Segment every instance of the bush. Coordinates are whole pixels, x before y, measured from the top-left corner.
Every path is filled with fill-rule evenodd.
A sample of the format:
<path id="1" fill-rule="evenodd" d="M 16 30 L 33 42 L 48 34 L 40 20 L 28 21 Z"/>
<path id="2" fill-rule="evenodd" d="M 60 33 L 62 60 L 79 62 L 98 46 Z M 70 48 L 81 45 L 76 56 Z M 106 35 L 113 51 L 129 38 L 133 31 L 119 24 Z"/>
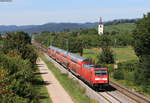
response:
<path id="1" fill-rule="evenodd" d="M 124 79 L 124 75 L 123 70 L 118 70 L 113 73 L 113 78 L 119 80 L 123 80 Z"/>
<path id="2" fill-rule="evenodd" d="M 132 83 L 139 84 L 138 82 L 140 81 L 138 81 L 139 75 L 140 72 L 139 71 L 139 62 L 136 60 L 137 61 L 133 60 L 132 61 L 128 61 L 120 63 L 118 63 L 118 67 L 120 70 L 121 68 L 123 72 L 124 70 L 124 80 L 134 82 Z"/>
<path id="3" fill-rule="evenodd" d="M 148 85 L 143 85 L 142 88 L 143 92 L 145 92 L 149 94 L 150 94 L 150 86 Z"/>
<path id="4" fill-rule="evenodd" d="M 10 94 L 14 95 L 13 94 L 17 96 L 17 98 L 27 99 L 28 101 L 27 103 L 33 102 L 35 99 L 37 102 L 36 95 L 37 97 L 36 93 L 33 88 L 32 82 L 34 79 L 34 77 L 31 63 L 27 60 L 20 59 L 22 58 L 20 57 L 11 57 L 4 55 L 0 55 L 0 65 L 1 71 L 7 71 L 7 73 L 1 72 L 0 71 L 1 76 L 5 76 L 5 78 L 1 78 L 0 83 L 0 90 L 2 89 L 4 92 L 1 94 L 3 99 L 0 101 L 3 102 L 2 100 L 6 100 L 5 99 L 4 95 Z M 11 97 L 14 98 L 16 97 Z M 19 103 L 21 102 L 16 102 Z M 6 69 L 3 69 L 4 68 Z M 11 101 L 11 98 L 10 99 Z"/>
<path id="5" fill-rule="evenodd" d="M 134 82 L 135 78 L 134 80 L 134 71 L 132 72 L 125 72 L 124 75 L 124 79 L 128 81 Z"/>
<path id="6" fill-rule="evenodd" d="M 146 85 L 150 86 L 150 69 L 149 71 L 150 63 L 150 56 L 148 55 L 144 56 L 143 56 L 140 63 L 139 64 L 138 68 L 135 70 L 135 75 L 134 73 L 135 77 L 134 76 L 135 79 L 135 83 L 138 85 L 143 85 L 148 86 Z"/>
<path id="7" fill-rule="evenodd" d="M 12 32 L 7 34 L 5 39 L 2 41 L 5 41 L 1 44 L 3 45 L 0 51 L 3 51 L 1 55 L 0 53 L 0 102 L 5 103 L 39 103 L 37 96 L 38 93 L 35 91 L 33 81 L 35 81 L 34 70 L 35 72 L 36 67 L 35 62 L 36 64 L 37 55 L 34 48 L 33 48 L 31 44 L 31 40 L 30 36 L 26 33 L 22 32 Z"/>
<path id="8" fill-rule="evenodd" d="M 0 94 L 0 99 L 2 103 L 29 103 L 29 100 L 27 99 L 25 99 L 13 94 Z"/>
<path id="9" fill-rule="evenodd" d="M 130 61 L 129 61 L 118 63 L 118 67 L 125 70 L 127 72 L 131 72 L 135 70 L 138 66 L 139 62 L 136 60 L 137 61 L 133 60 L 132 60 Z"/>
<path id="10" fill-rule="evenodd" d="M 21 55 L 21 56 L 23 59 L 27 59 L 31 62 L 33 66 L 37 63 L 36 62 L 37 57 L 38 57 L 34 47 L 31 45 L 26 45 L 23 47 L 21 47 L 20 51 L 19 51 Z"/>

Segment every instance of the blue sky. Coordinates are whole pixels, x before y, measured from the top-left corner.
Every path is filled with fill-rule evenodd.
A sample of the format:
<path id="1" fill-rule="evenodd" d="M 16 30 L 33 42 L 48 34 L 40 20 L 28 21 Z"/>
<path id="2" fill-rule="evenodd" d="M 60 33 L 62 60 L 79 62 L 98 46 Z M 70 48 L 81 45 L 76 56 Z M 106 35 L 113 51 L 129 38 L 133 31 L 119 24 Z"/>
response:
<path id="1" fill-rule="evenodd" d="M 103 20 L 106 21 L 115 19 L 128 18 L 138 18 L 142 17 L 144 13 L 146 13 L 150 11 L 150 0 L 12 0 L 12 2 L 0 2 L 0 25 L 29 25 L 34 24 L 34 25 L 47 23 L 48 22 L 97 22 L 99 17 L 103 17 Z"/>

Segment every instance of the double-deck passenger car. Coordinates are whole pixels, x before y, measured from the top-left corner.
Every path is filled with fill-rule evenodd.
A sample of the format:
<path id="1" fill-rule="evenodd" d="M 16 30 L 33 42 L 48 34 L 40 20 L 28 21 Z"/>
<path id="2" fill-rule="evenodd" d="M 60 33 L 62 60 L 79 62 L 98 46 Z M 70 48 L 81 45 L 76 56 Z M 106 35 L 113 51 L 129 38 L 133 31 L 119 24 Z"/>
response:
<path id="1" fill-rule="evenodd" d="M 102 67 L 98 65 L 96 65 L 93 63 L 88 59 L 74 54 L 61 49 L 53 46 L 50 46 L 48 49 L 48 55 L 52 57 L 52 58 L 56 60 L 77 76 L 78 76 L 83 80 L 87 82 L 92 86 L 96 88 L 100 88 L 104 86 L 107 86 L 109 83 L 109 78 L 108 69 L 104 67 Z"/>

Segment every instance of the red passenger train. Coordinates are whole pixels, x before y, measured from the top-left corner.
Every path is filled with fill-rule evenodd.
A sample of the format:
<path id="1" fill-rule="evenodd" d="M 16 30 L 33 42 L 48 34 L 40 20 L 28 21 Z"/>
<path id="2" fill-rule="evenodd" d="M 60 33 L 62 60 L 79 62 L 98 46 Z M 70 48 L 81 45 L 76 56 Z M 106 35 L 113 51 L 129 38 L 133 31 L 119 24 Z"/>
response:
<path id="1" fill-rule="evenodd" d="M 90 62 L 90 60 L 88 59 L 74 54 L 58 48 L 53 46 L 50 46 L 48 49 L 48 55 L 52 57 L 52 58 L 56 60 L 66 67 L 77 76 L 78 76 L 90 84 L 92 87 L 97 88 L 102 88 L 103 86 L 107 86 L 109 83 L 109 77 L 107 68 L 104 68 L 100 66 L 93 64 L 95 63 Z"/>

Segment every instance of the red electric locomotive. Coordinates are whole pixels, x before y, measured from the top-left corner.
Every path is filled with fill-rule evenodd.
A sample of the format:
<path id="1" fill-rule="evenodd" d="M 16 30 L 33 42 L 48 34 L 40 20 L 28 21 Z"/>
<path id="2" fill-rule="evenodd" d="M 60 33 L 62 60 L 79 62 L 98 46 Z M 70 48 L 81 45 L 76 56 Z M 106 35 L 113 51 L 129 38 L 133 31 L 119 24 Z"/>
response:
<path id="1" fill-rule="evenodd" d="M 98 65 L 96 65 L 90 62 L 90 60 L 88 59 L 74 54 L 63 50 L 55 47 L 54 46 L 50 46 L 48 49 L 48 53 L 51 57 L 59 62 L 66 67 L 71 71 L 77 76 L 78 76 L 87 82 L 94 87 L 99 88 L 104 87 L 102 86 L 107 86 L 109 84 L 109 80 L 108 69 L 106 68 L 104 68 Z"/>

